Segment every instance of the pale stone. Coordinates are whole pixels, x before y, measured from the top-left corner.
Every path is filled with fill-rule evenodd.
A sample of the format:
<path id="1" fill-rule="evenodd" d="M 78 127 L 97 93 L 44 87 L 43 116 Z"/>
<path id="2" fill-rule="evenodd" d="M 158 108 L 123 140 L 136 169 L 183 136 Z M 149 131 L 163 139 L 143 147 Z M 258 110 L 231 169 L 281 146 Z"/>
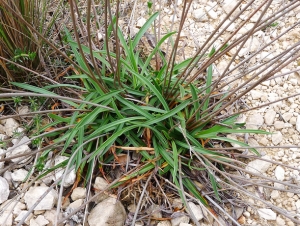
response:
<path id="1" fill-rule="evenodd" d="M 0 177 L 0 204 L 4 202 L 8 199 L 9 193 L 9 185 L 6 179 L 2 177 Z"/>
<path id="2" fill-rule="evenodd" d="M 72 200 L 74 201 L 80 199 L 84 199 L 86 196 L 86 188 L 80 187 L 78 187 L 74 189 L 71 195 Z"/>
<path id="3" fill-rule="evenodd" d="M 200 206 L 198 205 L 196 205 L 192 202 L 188 202 L 188 204 L 191 210 L 197 221 L 199 221 L 203 219 L 204 217 L 203 212 Z"/>
<path id="4" fill-rule="evenodd" d="M 206 9 L 205 10 L 210 18 L 215 20 L 216 19 L 218 18 L 218 14 L 210 7 L 208 6 L 204 8 Z"/>
<path id="5" fill-rule="evenodd" d="M 265 122 L 265 124 L 270 125 L 272 125 L 276 116 L 276 113 L 273 109 L 269 109 L 265 114 L 264 118 Z"/>
<path id="6" fill-rule="evenodd" d="M 13 136 L 14 132 L 16 131 L 19 126 L 19 124 L 16 120 L 12 118 L 9 118 L 5 120 L 5 124 L 4 124 L 6 135 L 10 137 Z"/>
<path id="7" fill-rule="evenodd" d="M 143 18 L 140 18 L 137 22 L 137 27 L 141 27 L 145 24 L 147 20 L 146 19 L 142 17 Z"/>
<path id="8" fill-rule="evenodd" d="M 255 90 L 251 90 L 250 92 L 250 96 L 251 95 L 253 100 L 257 100 L 261 98 L 263 94 L 263 92 Z"/>
<path id="9" fill-rule="evenodd" d="M 262 125 L 264 121 L 263 117 L 259 114 L 257 113 L 252 115 L 247 118 L 246 125 L 247 129 L 257 129 L 262 126 Z"/>
<path id="10" fill-rule="evenodd" d="M 68 187 L 74 184 L 76 178 L 76 174 L 75 169 L 72 169 L 70 173 L 69 171 L 66 175 L 63 186 L 66 187 Z M 59 179 L 64 175 L 65 169 L 58 168 L 60 169 L 55 170 L 55 180 Z M 64 161 L 69 159 L 68 157 L 64 156 L 57 156 L 55 159 L 55 165 L 57 165 L 63 162 Z"/>
<path id="11" fill-rule="evenodd" d="M 282 121 L 275 121 L 274 126 L 274 128 L 278 130 L 278 129 L 282 129 L 285 128 L 285 123 Z"/>
<path id="12" fill-rule="evenodd" d="M 48 187 L 41 186 L 39 187 L 30 187 L 28 191 L 25 193 L 24 198 L 26 204 L 28 209 L 32 207 L 39 199 L 48 189 Z M 57 191 L 56 192 L 53 188 L 43 199 L 39 201 L 39 204 L 33 209 L 36 210 L 51 210 L 56 202 L 58 196 Z"/>
<path id="13" fill-rule="evenodd" d="M 104 179 L 101 177 L 96 177 L 94 185 L 95 193 L 101 192 L 102 191 L 108 186 L 108 182 Z M 106 193 L 102 192 L 102 193 L 98 195 L 95 201 L 97 203 L 98 203 L 108 198 L 108 195 Z"/>
<path id="14" fill-rule="evenodd" d="M 193 11 L 193 16 L 195 20 L 199 22 L 203 22 L 208 21 L 208 18 L 203 8 L 200 8 Z"/>
<path id="15" fill-rule="evenodd" d="M 282 134 L 280 133 L 282 132 L 277 132 L 274 134 L 272 134 L 272 143 L 275 145 L 279 144 L 281 142 L 283 138 Z"/>
<path id="16" fill-rule="evenodd" d="M 22 145 L 18 146 L 17 145 L 19 144 L 14 145 L 14 146 L 7 149 L 8 153 L 7 151 L 6 156 L 7 158 L 12 157 L 14 156 L 28 153 L 28 155 L 31 151 L 31 150 L 27 144 Z M 14 162 L 25 163 L 30 157 L 24 159 L 24 156 L 20 157 L 12 158 L 11 161 Z M 22 160 L 23 159 L 25 160 Z M 20 161 L 21 160 L 23 161 Z"/>
<path id="17" fill-rule="evenodd" d="M 171 222 L 172 226 L 178 226 L 182 223 L 189 223 L 190 219 L 188 216 L 182 215 L 171 219 Z"/>
<path id="18" fill-rule="evenodd" d="M 47 219 L 46 220 L 44 216 L 40 215 L 35 219 L 34 220 L 37 225 L 38 226 L 44 226 L 48 224 L 49 224 L 49 221 Z"/>
<path id="19" fill-rule="evenodd" d="M 24 210 L 20 212 L 14 220 L 16 222 L 20 222 L 23 218 L 28 212 L 27 210 Z M 30 219 L 34 216 L 32 215 L 34 214 L 30 213 L 25 220 L 25 221 L 26 224 L 30 224 Z"/>
<path id="20" fill-rule="evenodd" d="M 296 200 L 298 201 L 295 203 L 297 213 L 299 214 L 300 212 L 300 200 Z"/>
<path id="21" fill-rule="evenodd" d="M 272 194 L 270 195 L 273 200 L 277 199 L 278 198 L 280 194 L 278 190 L 274 190 L 270 193 Z"/>
<path id="22" fill-rule="evenodd" d="M 146 211 L 149 215 L 155 218 L 162 218 L 162 216 L 161 209 L 159 205 L 152 204 Z"/>
<path id="23" fill-rule="evenodd" d="M 296 129 L 299 133 L 300 131 L 300 115 L 297 116 L 296 127 Z"/>
<path id="24" fill-rule="evenodd" d="M 71 203 L 70 204 L 67 209 L 72 210 L 69 212 L 71 212 L 78 208 L 83 204 L 84 200 L 83 199 L 79 199 Z"/>
<path id="25" fill-rule="evenodd" d="M 158 223 L 157 226 L 172 226 L 171 222 L 169 221 L 162 221 Z"/>
<path id="26" fill-rule="evenodd" d="M 88 217 L 88 222 L 90 226 L 108 226 L 112 225 L 117 226 L 123 226 L 125 222 L 126 218 L 126 212 L 123 206 L 120 201 L 119 201 L 114 198 L 108 197 L 110 198 L 106 199 L 98 204 L 97 205 L 97 206 L 93 208 Z"/>
<path id="27" fill-rule="evenodd" d="M 285 121 L 289 121 L 293 115 L 293 113 L 287 112 L 282 115 L 282 116 Z"/>
<path id="28" fill-rule="evenodd" d="M 258 212 L 259 216 L 267 220 L 276 220 L 276 216 L 277 216 L 275 212 L 270 209 L 260 208 L 262 209 L 258 209 Z"/>
<path id="29" fill-rule="evenodd" d="M 260 174 L 266 172 L 268 168 L 272 165 L 272 163 L 262 160 L 262 159 L 271 160 L 271 159 L 268 155 L 264 156 L 260 159 L 257 159 L 252 161 L 248 163 L 245 169 L 251 172 L 256 174 Z"/>
<path id="30" fill-rule="evenodd" d="M 28 175 L 28 171 L 24 169 L 17 169 L 19 170 L 15 170 L 11 175 L 13 181 L 20 182 L 24 180 L 25 180 L 26 176 Z"/>
<path id="31" fill-rule="evenodd" d="M 282 181 L 284 180 L 285 175 L 285 171 L 283 167 L 279 166 L 277 166 L 274 173 L 275 173 L 275 176 L 277 180 Z"/>

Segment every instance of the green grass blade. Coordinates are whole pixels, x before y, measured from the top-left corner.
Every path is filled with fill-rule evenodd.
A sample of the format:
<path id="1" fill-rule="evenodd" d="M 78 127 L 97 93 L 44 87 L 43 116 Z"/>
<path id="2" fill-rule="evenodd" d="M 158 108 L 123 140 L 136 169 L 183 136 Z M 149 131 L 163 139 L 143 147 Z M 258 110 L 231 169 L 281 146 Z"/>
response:
<path id="1" fill-rule="evenodd" d="M 133 48 L 135 48 L 139 42 L 142 37 L 146 32 L 157 17 L 160 14 L 157 12 L 153 14 L 140 29 L 138 33 L 136 34 L 132 44 Z"/>

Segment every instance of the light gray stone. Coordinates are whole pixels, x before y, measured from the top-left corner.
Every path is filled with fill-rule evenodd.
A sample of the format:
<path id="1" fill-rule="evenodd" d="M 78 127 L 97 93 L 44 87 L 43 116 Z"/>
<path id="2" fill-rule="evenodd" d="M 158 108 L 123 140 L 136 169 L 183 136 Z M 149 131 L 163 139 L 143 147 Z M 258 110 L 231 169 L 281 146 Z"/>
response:
<path id="1" fill-rule="evenodd" d="M 213 10 L 214 9 L 208 6 L 204 8 L 206 9 L 205 10 L 210 18 L 215 20 L 216 19 L 218 18 L 218 14 Z"/>
<path id="2" fill-rule="evenodd" d="M 14 145 L 14 146 L 7 149 L 6 157 L 12 157 L 18 155 L 29 153 L 31 152 L 31 150 L 27 144 L 22 145 L 18 146 L 17 145 L 19 144 Z M 24 156 L 20 157 L 17 157 L 10 160 L 13 162 L 15 162 L 24 163 L 29 160 L 30 157 L 26 158 L 24 159 L 24 158 Z M 23 159 L 25 160 L 19 161 L 22 159 Z"/>
<path id="3" fill-rule="evenodd" d="M 75 201 L 79 199 L 84 199 L 86 196 L 86 188 L 80 187 L 78 187 L 74 189 L 71 195 L 72 200 Z"/>
<path id="4" fill-rule="evenodd" d="M 262 126 L 262 125 L 264 121 L 263 117 L 259 114 L 257 113 L 252 115 L 251 115 L 247 118 L 246 125 L 247 129 L 257 129 Z"/>
<path id="5" fill-rule="evenodd" d="M 44 216 L 40 215 L 35 219 L 31 219 L 30 222 L 30 226 L 31 226 L 32 221 L 33 221 L 33 225 L 38 226 L 44 226 L 50 223 L 49 222 L 47 219 L 46 220 Z"/>
<path id="6" fill-rule="evenodd" d="M 295 203 L 297 213 L 299 214 L 300 212 L 300 200 L 296 200 L 298 201 Z"/>
<path id="7" fill-rule="evenodd" d="M 169 221 L 162 221 L 158 223 L 157 226 L 172 226 L 171 222 Z"/>
<path id="8" fill-rule="evenodd" d="M 267 220 L 276 220 L 276 216 L 277 216 L 275 212 L 270 209 L 262 208 L 257 210 L 259 211 L 258 212 L 259 216 Z"/>
<path id="9" fill-rule="evenodd" d="M 278 144 L 282 141 L 283 137 L 281 132 L 277 132 L 273 134 L 272 135 L 272 142 L 275 146 L 276 145 Z"/>
<path id="10" fill-rule="evenodd" d="M 48 189 L 49 188 L 45 186 L 41 186 L 39 187 L 30 187 L 28 191 L 25 193 L 24 198 L 26 204 L 28 209 L 32 207 L 35 203 L 35 202 L 39 200 L 39 199 Z M 52 209 L 57 200 L 58 195 L 56 191 L 53 188 L 43 199 L 39 201 L 39 204 L 33 209 L 36 210 L 48 210 Z"/>
<path id="11" fill-rule="evenodd" d="M 274 173 L 275 173 L 275 176 L 277 180 L 282 181 L 284 180 L 285 175 L 285 171 L 283 167 L 279 166 L 277 166 Z"/>
<path id="12" fill-rule="evenodd" d="M 196 21 L 201 22 L 209 21 L 208 20 L 208 18 L 204 9 L 202 8 L 200 8 L 193 11 L 193 17 Z"/>
<path id="13" fill-rule="evenodd" d="M 107 187 L 108 183 L 104 178 L 100 177 L 96 177 L 94 185 L 95 193 L 101 192 L 102 191 Z M 108 198 L 109 196 L 103 192 L 102 193 L 98 195 L 95 201 L 97 203 L 98 203 Z"/>
<path id="14" fill-rule="evenodd" d="M 6 162 L 3 161 L 1 162 L 0 163 L 0 169 L 3 169 L 4 167 L 4 163 Z M 0 148 L 0 155 L 4 153 L 5 151 L 5 150 Z M 0 160 L 4 158 L 4 156 L 0 156 Z"/>
<path id="15" fill-rule="evenodd" d="M 13 136 L 14 132 L 16 131 L 19 126 L 19 124 L 16 120 L 12 118 L 9 118 L 5 120 L 5 122 L 4 127 L 6 135 L 10 137 Z"/>
<path id="16" fill-rule="evenodd" d="M 137 27 L 141 27 L 145 24 L 147 20 L 146 19 L 142 17 L 143 18 L 140 18 L 137 22 Z"/>
<path id="17" fill-rule="evenodd" d="M 29 211 L 25 210 L 22 210 L 17 216 L 14 220 L 16 222 L 20 222 L 27 213 Z M 25 223 L 28 224 L 30 224 L 30 220 L 33 216 L 33 215 L 31 212 L 28 217 L 25 219 Z"/>
<path id="18" fill-rule="evenodd" d="M 97 206 L 93 208 L 88 217 L 88 222 L 90 226 L 108 226 L 112 225 L 117 226 L 123 226 L 125 222 L 126 218 L 126 213 L 124 208 L 120 201 L 119 201 L 114 198 L 109 197 L 103 201 L 98 204 L 97 205 Z"/>
<path id="19" fill-rule="evenodd" d="M 65 178 L 63 186 L 66 187 L 68 187 L 74 184 L 76 177 L 76 173 L 74 168 L 71 172 L 67 173 L 67 174 Z M 62 177 L 65 171 L 65 169 L 60 168 L 55 171 L 55 180 L 56 180 Z M 69 159 L 68 157 L 64 156 L 57 156 L 55 159 L 55 165 L 57 165 L 66 160 Z"/>
<path id="20" fill-rule="evenodd" d="M 279 196 L 280 194 L 278 190 L 273 190 L 270 195 L 273 200 L 276 200 Z"/>
<path id="21" fill-rule="evenodd" d="M 296 129 L 299 133 L 300 131 L 300 115 L 297 116 L 296 125 Z"/>
<path id="22" fill-rule="evenodd" d="M 152 204 L 146 211 L 148 214 L 155 218 L 162 218 L 162 216 L 161 209 L 159 205 Z"/>
<path id="23" fill-rule="evenodd" d="M 182 215 L 171 219 L 171 222 L 172 226 L 178 226 L 182 223 L 189 223 L 190 219 L 189 217 L 185 215 Z"/>
<path id="24" fill-rule="evenodd" d="M 204 217 L 202 210 L 200 206 L 195 204 L 192 202 L 188 202 L 189 207 L 190 207 L 192 212 L 196 219 L 198 221 L 202 220 Z"/>
<path id="25" fill-rule="evenodd" d="M 67 212 L 71 212 L 70 213 L 81 206 L 83 204 L 84 200 L 83 199 L 79 199 L 71 203 L 70 204 L 67 209 Z"/>
<path id="26" fill-rule="evenodd" d="M 250 94 L 253 100 L 257 100 L 261 98 L 263 94 L 263 92 L 256 90 L 252 90 L 251 89 Z"/>
<path id="27" fill-rule="evenodd" d="M 24 169 L 17 169 L 19 170 L 15 170 L 11 175 L 13 181 L 20 182 L 24 180 L 28 174 L 28 171 Z"/>
<path id="28" fill-rule="evenodd" d="M 283 114 L 282 115 L 283 118 L 286 122 L 290 120 L 293 115 L 293 113 L 287 112 Z"/>
<path id="29" fill-rule="evenodd" d="M 270 125 L 272 125 L 276 116 L 276 113 L 273 109 L 269 109 L 265 114 L 264 118 L 265 122 L 265 124 Z"/>
<path id="30" fill-rule="evenodd" d="M 277 130 L 285 128 L 285 123 L 282 121 L 275 121 L 274 126 L 275 129 Z"/>
<path id="31" fill-rule="evenodd" d="M 230 13 L 231 10 L 236 6 L 238 2 L 235 0 L 225 0 L 222 6 L 223 9 L 227 14 Z"/>
<path id="32" fill-rule="evenodd" d="M 256 174 L 260 174 L 266 172 L 268 168 L 273 164 L 265 161 L 261 159 L 264 159 L 271 160 L 271 159 L 268 155 L 264 156 L 260 159 L 257 159 L 252 161 L 248 163 L 245 169 L 251 172 Z"/>
<path id="33" fill-rule="evenodd" d="M 9 193 L 9 185 L 6 179 L 2 177 L 0 177 L 0 204 L 4 202 L 8 199 Z"/>
<path id="34" fill-rule="evenodd" d="M 45 211 L 45 213 L 43 215 L 45 218 L 47 220 L 50 222 L 49 225 L 55 225 L 55 220 L 57 216 L 56 213 L 56 209 L 54 209 L 50 210 Z M 58 217 L 58 219 L 62 218 L 62 213 L 60 213 Z M 64 226 L 64 224 L 62 223 L 60 224 L 57 225 L 59 226 Z"/>

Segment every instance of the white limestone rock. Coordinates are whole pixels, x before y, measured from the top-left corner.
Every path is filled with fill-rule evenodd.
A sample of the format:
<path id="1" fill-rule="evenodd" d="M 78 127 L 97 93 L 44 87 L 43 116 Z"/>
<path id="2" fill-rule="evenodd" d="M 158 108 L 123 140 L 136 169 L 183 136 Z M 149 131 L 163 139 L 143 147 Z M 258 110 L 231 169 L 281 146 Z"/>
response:
<path id="1" fill-rule="evenodd" d="M 193 11 L 193 17 L 196 21 L 200 22 L 204 22 L 208 21 L 208 18 L 204 9 L 202 8 L 200 8 Z"/>
<path id="2" fill-rule="evenodd" d="M 247 119 L 246 124 L 246 128 L 249 129 L 257 129 L 262 126 L 262 125 L 264 121 L 263 117 L 260 114 L 256 113 L 257 114 L 250 115 Z"/>
<path id="3" fill-rule="evenodd" d="M 114 198 L 109 197 L 95 206 L 90 213 L 88 217 L 88 222 L 90 226 L 108 226 L 112 225 L 117 226 L 123 226 L 125 222 L 126 218 L 126 212 L 123 206 L 120 201 L 119 201 Z"/>
<path id="4" fill-rule="evenodd" d="M 259 211 L 258 212 L 259 216 L 267 220 L 276 220 L 276 216 L 277 216 L 275 212 L 270 209 L 262 208 L 257 210 Z"/>
<path id="5" fill-rule="evenodd" d="M 86 188 L 80 187 L 78 187 L 74 189 L 71 195 L 72 200 L 75 201 L 79 199 L 84 199 L 86 196 Z"/>
<path id="6" fill-rule="evenodd" d="M 20 212 L 14 220 L 16 222 L 20 222 L 27 213 L 29 211 L 25 210 L 24 210 L 20 211 Z M 28 217 L 25 219 L 25 223 L 29 225 L 30 225 L 30 221 L 33 216 L 33 215 L 31 212 Z"/>
<path id="7" fill-rule="evenodd" d="M 137 22 L 137 27 L 141 27 L 145 24 L 147 20 L 146 19 L 142 17 L 143 18 L 140 18 Z"/>
<path id="8" fill-rule="evenodd" d="M 8 199 L 9 193 L 9 185 L 6 179 L 2 177 L 0 177 L 0 204 L 4 202 Z"/>
<path id="9" fill-rule="evenodd" d="M 210 18 L 215 20 L 216 19 L 218 18 L 218 14 L 210 7 L 208 6 L 204 8 L 206 9 L 205 10 Z"/>
<path id="10" fill-rule="evenodd" d="M 202 220 L 204 217 L 203 212 L 200 206 L 195 204 L 192 202 L 188 202 L 189 207 L 190 207 L 193 214 L 197 220 L 198 221 Z"/>
<path id="11" fill-rule="evenodd" d="M 95 193 L 101 192 L 102 191 L 107 187 L 108 183 L 106 180 L 101 177 L 96 177 L 94 185 Z M 106 199 L 107 197 L 108 199 L 108 195 L 102 192 L 102 193 L 98 195 L 95 201 L 97 203 L 98 203 Z"/>
<path id="12" fill-rule="evenodd" d="M 285 175 L 285 171 L 283 167 L 281 166 L 277 166 L 274 173 L 275 173 L 275 176 L 277 180 L 282 181 L 284 180 Z"/>
<path id="13" fill-rule="evenodd" d="M 282 141 L 283 137 L 281 132 L 277 132 L 273 134 L 272 135 L 272 142 L 275 146 L 276 145 L 278 144 Z"/>
<path id="14" fill-rule="evenodd" d="M 278 130 L 285 128 L 285 123 L 282 121 L 275 121 L 274 126 L 275 129 Z"/>
<path id="15" fill-rule="evenodd" d="M 29 153 L 31 152 L 31 150 L 28 145 L 22 145 L 20 146 L 15 148 L 13 147 L 7 149 L 7 151 L 10 151 L 6 153 L 6 157 L 9 158 L 7 157 L 12 157 L 18 155 Z M 24 163 L 31 157 L 25 158 L 25 159 L 21 161 L 20 160 L 24 158 L 24 156 L 20 157 L 17 157 L 10 160 L 13 162 L 17 162 Z"/>
<path id="16" fill-rule="evenodd" d="M 3 169 L 4 167 L 4 163 L 6 162 L 3 161 L 1 162 L 0 163 L 0 169 Z M 4 153 L 5 151 L 5 150 L 0 148 L 0 155 Z M 0 156 L 0 160 L 4 158 L 4 156 Z"/>
<path id="17" fill-rule="evenodd" d="M 30 187 L 28 191 L 25 193 L 24 198 L 26 204 L 28 209 L 32 207 L 35 203 L 35 202 L 39 200 L 39 199 L 48 189 L 48 187 L 44 186 L 40 186 L 38 187 Z M 53 188 L 39 203 L 34 209 L 35 210 L 48 210 L 52 209 L 57 200 L 58 195 L 57 192 Z"/>
<path id="18" fill-rule="evenodd" d="M 174 226 L 178 226 L 182 223 L 189 223 L 190 219 L 188 216 L 182 214 L 182 215 L 177 216 L 171 219 L 171 225 Z"/>
<path id="19" fill-rule="evenodd" d="M 162 221 L 158 223 L 157 226 L 172 226 L 171 222 L 169 221 Z"/>
<path id="20" fill-rule="evenodd" d="M 44 226 L 50 223 L 49 222 L 46 218 L 45 220 L 45 217 L 43 215 L 39 215 L 37 218 L 33 219 L 30 220 L 30 226 L 32 225 L 33 226 Z"/>
<path id="21" fill-rule="evenodd" d="M 68 187 L 74 184 L 76 177 L 76 173 L 74 168 L 71 172 L 67 173 L 67 174 L 65 178 L 63 186 L 66 187 Z M 65 169 L 60 168 L 55 171 L 55 180 L 56 180 L 62 177 L 65 171 Z M 66 160 L 69 159 L 68 157 L 64 156 L 57 156 L 55 159 L 55 165 L 57 165 Z"/>
<path id="22" fill-rule="evenodd" d="M 19 124 L 16 120 L 12 118 L 9 118 L 5 120 L 4 128 L 5 130 L 6 135 L 10 137 L 13 136 L 14 132 L 16 131 L 19 126 Z"/>
<path id="23" fill-rule="evenodd" d="M 257 100 L 261 98 L 263 94 L 263 92 L 256 90 L 252 90 L 251 89 L 250 94 L 253 100 Z"/>
<path id="24" fill-rule="evenodd" d="M 266 155 L 261 158 L 261 159 L 257 159 L 252 161 L 248 163 L 245 169 L 253 173 L 257 174 L 261 174 L 266 172 L 268 168 L 273 164 L 262 159 L 270 160 L 272 158 Z"/>
<path id="25" fill-rule="evenodd" d="M 17 169 L 19 170 L 15 170 L 11 175 L 13 181 L 17 182 L 21 182 L 25 179 L 28 174 L 28 171 L 24 169 Z"/>
<path id="26" fill-rule="evenodd" d="M 300 115 L 297 116 L 296 127 L 296 129 L 299 133 L 300 131 Z"/>
<path id="27" fill-rule="evenodd" d="M 276 116 L 276 112 L 272 109 L 270 109 L 265 113 L 264 120 L 265 120 L 265 124 L 270 125 L 272 125 L 274 122 Z"/>

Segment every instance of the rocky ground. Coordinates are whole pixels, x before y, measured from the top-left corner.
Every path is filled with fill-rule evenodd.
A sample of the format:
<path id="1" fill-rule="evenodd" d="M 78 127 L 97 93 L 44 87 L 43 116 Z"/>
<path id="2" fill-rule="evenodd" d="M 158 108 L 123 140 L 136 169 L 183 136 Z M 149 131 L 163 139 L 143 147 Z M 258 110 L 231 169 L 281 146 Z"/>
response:
<path id="1" fill-rule="evenodd" d="M 300 186 L 300 140 L 299 136 L 300 128 L 300 98 L 296 96 L 243 114 L 240 118 L 240 122 L 246 122 L 247 128 L 257 128 L 272 132 L 272 135 L 253 135 L 245 137 L 229 135 L 233 138 L 248 142 L 251 146 L 261 146 L 270 147 L 258 149 L 265 159 L 270 161 L 254 160 L 247 162 L 247 170 L 267 176 L 286 183 L 286 185 L 277 182 L 270 184 L 268 189 L 258 185 L 248 189 L 256 196 L 286 210 L 290 214 L 300 215 L 300 200 L 295 187 Z M 11 160 L 7 159 L 12 156 L 31 152 L 29 138 L 22 134 L 23 129 L 18 120 L 10 118 L 1 120 L 0 129 L 0 136 L 2 140 L 14 137 L 17 131 L 20 135 L 5 146 L 0 149 L 1 159 L 6 161 L 0 163 L 1 176 L 0 181 L 0 202 L 1 206 L 0 225 L 17 225 L 43 193 L 50 187 L 52 182 L 63 174 L 63 170 L 53 172 L 50 176 L 32 184 L 23 183 L 35 158 L 28 157 L 16 164 L 23 157 L 15 158 Z M 193 3 L 182 33 L 180 57 L 184 59 L 193 54 L 205 41 L 210 33 L 232 8 L 238 2 L 234 0 L 214 1 L 199 0 Z M 288 65 L 277 74 L 285 74 L 285 75 L 265 81 L 244 97 L 240 104 L 250 108 L 269 103 L 273 101 L 300 93 L 300 59 Z M 94 206 L 88 215 L 83 210 L 61 225 L 81 225 L 86 218 L 90 226 L 103 225 L 122 225 L 125 220 L 133 217 L 136 207 L 133 203 L 125 206 L 112 195 L 104 193 L 97 198 Z M 246 208 L 235 209 L 236 218 L 243 225 L 295 225 L 291 220 L 279 214 L 252 198 L 244 197 Z M 300 6 L 281 18 L 276 26 L 267 28 L 266 31 L 257 32 L 246 44 L 239 55 L 239 61 L 259 50 L 262 45 L 272 40 L 284 30 L 300 19 Z M 55 206 L 59 195 L 59 189 L 55 186 L 27 217 L 24 224 L 37 226 L 54 225 L 56 210 Z M 243 72 L 236 70 L 236 75 L 228 79 L 234 79 L 240 73 L 247 73 L 248 69 L 271 58 L 278 53 L 295 43 L 300 41 L 300 30 L 299 25 L 269 47 L 258 54 L 250 61 L 245 63 Z M 86 197 L 104 189 L 107 183 L 103 177 L 96 177 L 92 185 L 93 189 L 90 193 L 85 187 L 77 187 L 63 205 L 60 212 L 60 216 L 65 216 L 83 204 Z M 156 220 L 154 225 L 163 226 L 184 226 L 193 225 L 188 215 L 183 212 L 172 213 L 173 219 L 162 219 L 162 210 L 154 203 L 147 210 L 149 215 Z M 130 21 L 123 19 L 120 24 L 132 23 L 132 27 L 139 27 L 146 21 L 148 13 L 147 3 L 142 1 L 135 3 L 127 1 L 122 5 L 124 16 L 129 15 L 134 10 L 134 17 Z M 176 29 L 182 8 L 182 0 L 178 0 L 176 5 L 173 1 L 162 1 L 161 26 L 169 25 L 174 21 L 173 30 Z M 193 202 L 188 202 L 196 218 L 204 225 L 213 225 L 203 221 L 207 214 L 203 207 Z M 214 65 L 214 76 L 216 77 L 223 72 L 230 58 L 230 52 L 228 58 L 224 58 Z M 274 0 L 269 9 L 269 14 L 288 3 L 289 1 Z M 69 187 L 74 184 L 76 176 L 74 169 L 66 177 L 64 187 Z M 244 16 L 242 14 L 237 21 L 227 28 L 224 37 L 234 31 Z M 258 18 L 255 16 L 242 28 L 241 33 L 249 31 Z M 179 210 L 182 206 L 180 199 L 170 199 L 171 205 Z M 53 164 L 58 164 L 65 160 L 65 157 L 56 157 Z M 244 78 L 241 78 L 232 83 L 230 88 L 236 87 Z M 28 111 L 28 107 L 24 106 L 17 109 L 19 113 Z M 8 164 L 15 164 L 11 169 L 5 170 Z M 160 9 L 158 5 L 153 5 L 155 11 Z M 136 226 L 143 225 L 141 221 L 137 221 Z M 261 1 L 256 1 L 252 4 L 258 5 Z M 274 164 L 273 160 L 278 162 L 281 164 Z M 253 177 L 246 173 L 245 177 Z M 269 146 L 279 146 L 273 149 Z M 247 4 L 248 0 L 242 3 Z M 280 190 L 273 190 L 272 187 Z M 254 207 L 254 203 L 259 205 Z"/>

